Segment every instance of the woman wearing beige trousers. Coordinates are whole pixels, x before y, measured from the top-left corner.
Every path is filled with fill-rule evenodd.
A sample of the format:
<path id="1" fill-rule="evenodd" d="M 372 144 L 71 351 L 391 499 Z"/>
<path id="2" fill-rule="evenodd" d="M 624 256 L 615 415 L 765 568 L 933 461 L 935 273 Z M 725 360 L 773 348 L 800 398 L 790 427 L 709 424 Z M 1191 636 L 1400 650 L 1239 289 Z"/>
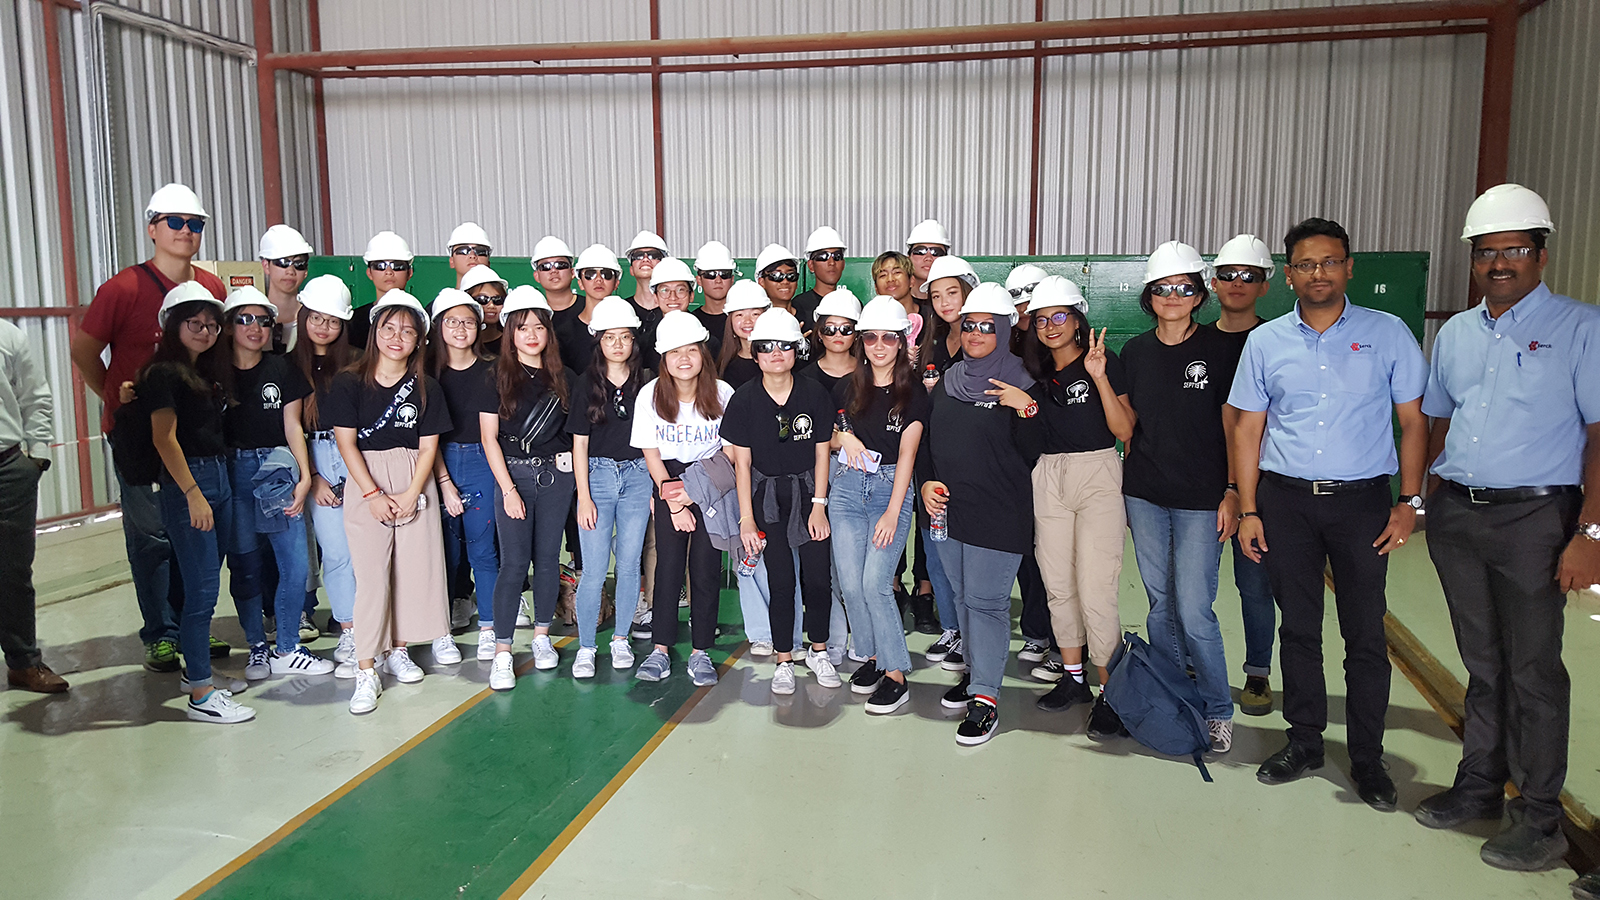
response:
<path id="1" fill-rule="evenodd" d="M 366 352 L 360 363 L 335 377 L 321 417 L 331 426 L 348 472 L 344 521 L 356 583 L 353 625 L 358 669 L 350 710 L 357 715 L 373 711 L 382 692 L 378 661 L 403 684 L 422 681 L 423 671 L 410 658 L 406 644 L 432 641 L 435 664 L 460 663 L 460 653 L 450 636 L 439 500 L 432 476 L 440 434 L 450 429 L 450 417 L 441 386 L 423 373 L 422 339 L 429 321 L 420 303 L 402 290 L 391 290 L 374 305 Z"/>

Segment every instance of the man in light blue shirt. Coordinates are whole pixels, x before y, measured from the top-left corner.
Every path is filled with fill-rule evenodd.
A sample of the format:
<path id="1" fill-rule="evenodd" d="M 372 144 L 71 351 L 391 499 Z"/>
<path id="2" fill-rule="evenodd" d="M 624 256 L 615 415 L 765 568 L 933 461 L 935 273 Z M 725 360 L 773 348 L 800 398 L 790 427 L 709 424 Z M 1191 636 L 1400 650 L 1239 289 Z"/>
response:
<path id="1" fill-rule="evenodd" d="M 1423 825 L 1447 829 L 1477 818 L 1499 820 L 1509 804 L 1509 824 L 1479 851 L 1489 865 L 1520 871 L 1558 863 L 1567 851 L 1560 796 L 1567 765 L 1570 683 L 1562 658 L 1564 592 L 1600 581 L 1600 423 L 1600 309 L 1553 293 L 1540 279 L 1549 255 L 1544 242 L 1554 227 L 1544 200 L 1524 187 L 1506 183 L 1483 193 L 1469 211 L 1462 239 L 1472 245 L 1472 275 L 1484 301 L 1448 320 L 1437 336 L 1422 412 L 1434 418 L 1429 450 L 1439 485 L 1429 496 L 1428 548 L 1444 590 L 1463 662 L 1468 672 L 1462 758 L 1452 788 L 1421 801 L 1415 815 Z M 1514 778 L 1519 796 L 1506 805 L 1503 785 Z"/>
<path id="2" fill-rule="evenodd" d="M 1325 566 L 1331 566 L 1345 650 L 1346 716 L 1352 776 L 1360 799 L 1379 810 L 1394 810 L 1398 796 L 1381 757 L 1391 675 L 1384 626 L 1387 554 L 1405 543 L 1415 525 L 1428 434 L 1420 406 L 1427 368 L 1414 336 L 1397 316 L 1351 304 L 1344 291 L 1353 270 L 1347 233 L 1335 222 L 1313 218 L 1296 225 L 1286 236 L 1286 278 L 1299 299 L 1293 311 L 1256 328 L 1246 342 L 1227 405 L 1238 410 L 1231 449 L 1241 511 L 1239 541 L 1245 555 L 1264 562 L 1282 615 L 1280 652 L 1284 718 L 1290 723 L 1287 746 L 1264 762 L 1256 775 L 1265 784 L 1282 784 L 1322 765 L 1327 702 L 1322 653 Z M 1391 504 L 1390 479 L 1397 470 L 1401 473 L 1401 503 Z M 1401 449 L 1396 453 L 1391 416 L 1398 415 L 1402 430 Z"/>

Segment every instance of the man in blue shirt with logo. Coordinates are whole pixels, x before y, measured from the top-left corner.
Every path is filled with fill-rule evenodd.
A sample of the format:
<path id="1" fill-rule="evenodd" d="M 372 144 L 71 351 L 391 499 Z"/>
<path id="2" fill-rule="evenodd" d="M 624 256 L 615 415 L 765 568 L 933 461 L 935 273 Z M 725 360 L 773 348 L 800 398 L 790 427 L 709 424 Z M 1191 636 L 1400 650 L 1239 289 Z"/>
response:
<path id="1" fill-rule="evenodd" d="M 1428 546 L 1449 606 L 1460 653 L 1468 673 L 1462 756 L 1452 788 L 1421 801 L 1414 816 L 1428 827 L 1449 828 L 1480 818 L 1498 821 L 1509 805 L 1509 823 L 1479 851 L 1485 863 L 1504 869 L 1537 870 L 1559 862 L 1567 851 L 1560 795 L 1567 767 L 1570 683 L 1562 658 L 1564 592 L 1600 582 L 1600 463 L 1600 309 L 1553 293 L 1540 279 L 1548 258 L 1544 239 L 1554 229 L 1547 205 L 1536 193 L 1518 185 L 1502 184 L 1480 195 L 1468 212 L 1462 240 L 1471 243 L 1472 274 L 1484 301 L 1450 319 L 1438 332 L 1422 411 L 1434 420 L 1429 449 L 1439 484 L 1429 497 Z M 1520 796 L 1505 804 L 1504 784 L 1514 778 Z"/>
<path id="2" fill-rule="evenodd" d="M 1353 271 L 1347 232 L 1335 222 L 1314 218 L 1298 223 L 1286 236 L 1286 279 L 1299 299 L 1293 312 L 1257 327 L 1247 339 L 1228 402 L 1239 411 L 1232 448 L 1241 506 L 1239 541 L 1247 557 L 1264 561 L 1282 616 L 1279 657 L 1283 676 L 1283 714 L 1290 724 L 1288 745 L 1260 765 L 1257 779 L 1268 784 L 1286 783 L 1323 764 L 1327 705 L 1322 648 L 1325 565 L 1331 567 L 1341 632 L 1345 642 L 1346 718 L 1352 777 L 1361 800 L 1382 811 L 1395 809 L 1397 792 L 1382 760 L 1382 742 L 1391 678 L 1384 627 L 1387 554 L 1405 543 L 1415 526 L 1427 444 L 1426 419 L 1419 409 L 1428 371 L 1414 335 L 1397 316 L 1351 304 L 1344 291 Z M 1401 501 L 1391 505 L 1390 480 L 1398 467 L 1401 477 Z M 1393 438 L 1391 411 L 1398 415 L 1403 433 L 1398 456 Z"/>

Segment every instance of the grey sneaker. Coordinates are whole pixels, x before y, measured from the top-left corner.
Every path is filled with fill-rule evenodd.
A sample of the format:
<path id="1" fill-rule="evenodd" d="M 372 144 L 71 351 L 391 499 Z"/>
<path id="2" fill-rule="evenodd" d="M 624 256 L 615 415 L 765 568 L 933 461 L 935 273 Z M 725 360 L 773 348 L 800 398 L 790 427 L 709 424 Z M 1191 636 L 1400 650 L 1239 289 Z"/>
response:
<path id="1" fill-rule="evenodd" d="M 636 669 L 636 677 L 644 681 L 657 682 L 663 680 L 670 675 L 670 659 L 666 652 L 655 648 Z"/>
<path id="2" fill-rule="evenodd" d="M 709 657 L 704 651 L 694 651 L 689 658 L 687 666 L 693 684 L 700 687 L 715 685 L 718 681 L 716 669 Z"/>

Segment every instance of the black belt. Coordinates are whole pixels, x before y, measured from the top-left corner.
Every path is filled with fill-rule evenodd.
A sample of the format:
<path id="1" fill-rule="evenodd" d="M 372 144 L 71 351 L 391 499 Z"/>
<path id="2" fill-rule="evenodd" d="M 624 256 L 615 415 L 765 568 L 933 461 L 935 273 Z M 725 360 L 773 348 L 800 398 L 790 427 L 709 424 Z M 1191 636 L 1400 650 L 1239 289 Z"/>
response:
<path id="1" fill-rule="evenodd" d="M 1513 503 L 1566 494 L 1582 494 L 1581 488 L 1574 485 L 1535 486 L 1525 486 L 1506 488 L 1495 488 L 1473 487 L 1443 479 L 1442 484 L 1457 493 L 1466 496 L 1471 503 L 1480 505 Z"/>
<path id="2" fill-rule="evenodd" d="M 22 444 L 17 444 L 0 452 L 0 464 L 8 462 L 15 457 L 22 453 Z"/>
<path id="3" fill-rule="evenodd" d="M 320 430 L 311 432 L 307 435 L 310 440 L 332 440 L 336 437 L 332 430 Z"/>
<path id="4" fill-rule="evenodd" d="M 1291 477 L 1268 471 L 1262 471 L 1262 476 L 1285 488 L 1321 496 L 1351 492 L 1389 484 L 1391 475 L 1382 475 L 1364 479 L 1346 481 L 1330 480 L 1307 480 Z"/>
<path id="5" fill-rule="evenodd" d="M 549 466 L 553 468 L 556 464 L 555 456 L 534 457 L 506 457 L 505 462 L 509 465 L 523 465 L 533 467 Z"/>

